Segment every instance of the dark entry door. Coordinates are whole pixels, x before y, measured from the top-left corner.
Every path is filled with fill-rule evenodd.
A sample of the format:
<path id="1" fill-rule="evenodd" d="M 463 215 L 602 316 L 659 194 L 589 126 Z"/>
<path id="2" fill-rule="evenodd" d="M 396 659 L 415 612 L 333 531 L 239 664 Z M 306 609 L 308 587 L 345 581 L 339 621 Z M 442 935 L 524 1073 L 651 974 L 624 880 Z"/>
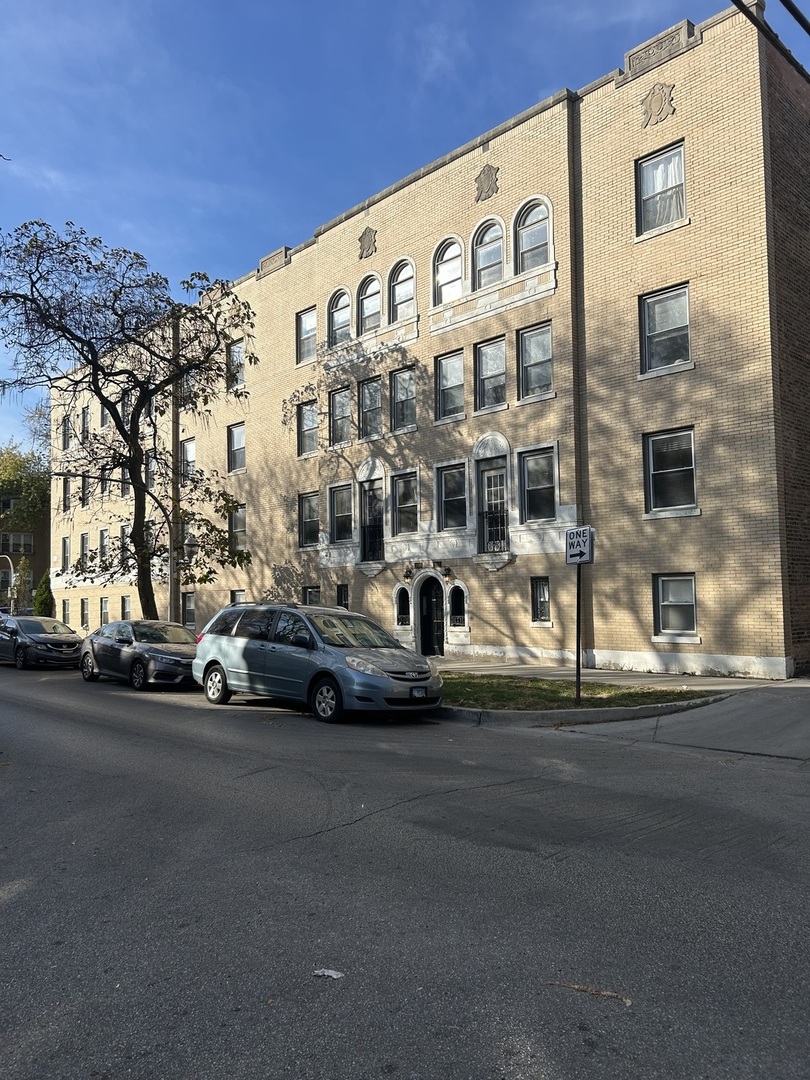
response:
<path id="1" fill-rule="evenodd" d="M 428 578 L 422 586 L 420 598 L 420 625 L 421 651 L 423 655 L 444 655 L 444 599 L 442 585 L 434 578 Z"/>

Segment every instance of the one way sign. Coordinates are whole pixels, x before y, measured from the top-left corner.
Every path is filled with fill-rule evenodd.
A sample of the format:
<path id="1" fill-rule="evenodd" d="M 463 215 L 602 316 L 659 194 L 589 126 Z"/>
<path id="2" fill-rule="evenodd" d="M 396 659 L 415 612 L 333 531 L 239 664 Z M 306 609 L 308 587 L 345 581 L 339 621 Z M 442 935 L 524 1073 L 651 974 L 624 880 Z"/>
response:
<path id="1" fill-rule="evenodd" d="M 588 525 L 566 530 L 566 564 L 589 564 L 594 562 L 593 529 Z"/>

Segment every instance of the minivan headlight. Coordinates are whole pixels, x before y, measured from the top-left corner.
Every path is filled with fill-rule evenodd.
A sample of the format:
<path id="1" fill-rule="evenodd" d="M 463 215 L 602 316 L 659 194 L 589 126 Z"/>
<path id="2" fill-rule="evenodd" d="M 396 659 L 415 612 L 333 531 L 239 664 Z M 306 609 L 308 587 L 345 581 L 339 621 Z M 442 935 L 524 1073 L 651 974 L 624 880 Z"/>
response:
<path id="1" fill-rule="evenodd" d="M 365 674 L 383 678 L 387 677 L 384 671 L 368 661 L 360 657 L 347 656 L 346 659 L 347 667 Z"/>

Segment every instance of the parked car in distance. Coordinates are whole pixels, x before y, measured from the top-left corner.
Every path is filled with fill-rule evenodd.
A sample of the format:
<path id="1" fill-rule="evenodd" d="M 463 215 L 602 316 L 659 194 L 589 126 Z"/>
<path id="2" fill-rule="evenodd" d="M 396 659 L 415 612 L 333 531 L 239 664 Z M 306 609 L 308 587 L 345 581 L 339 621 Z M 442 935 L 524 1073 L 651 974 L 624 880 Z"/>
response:
<path id="1" fill-rule="evenodd" d="M 336 722 L 345 710 L 406 713 L 425 711 L 440 706 L 442 679 L 429 659 L 410 651 L 372 620 L 343 608 L 267 603 L 229 605 L 214 616 L 197 638 L 197 653 L 192 666 L 195 680 L 203 686 L 208 701 L 224 705 L 234 692 L 249 692 L 302 706 L 323 721 Z"/>
<path id="2" fill-rule="evenodd" d="M 0 660 L 13 662 L 19 671 L 34 666 L 78 667 L 83 637 L 59 620 L 36 616 L 0 615 Z"/>
<path id="3" fill-rule="evenodd" d="M 134 689 L 143 690 L 152 685 L 193 686 L 194 680 L 192 674 L 192 663 L 196 650 L 196 636 L 183 625 L 159 620 L 128 620 L 105 624 L 84 639 L 81 649 L 81 672 L 85 681 L 94 682 L 102 675 L 128 682 Z"/>

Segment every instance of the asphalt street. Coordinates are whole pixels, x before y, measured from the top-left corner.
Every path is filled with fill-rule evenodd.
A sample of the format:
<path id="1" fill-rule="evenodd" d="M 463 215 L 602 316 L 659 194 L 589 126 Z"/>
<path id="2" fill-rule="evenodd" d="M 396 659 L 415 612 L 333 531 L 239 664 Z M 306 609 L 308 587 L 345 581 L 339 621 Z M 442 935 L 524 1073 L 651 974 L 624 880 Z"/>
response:
<path id="1" fill-rule="evenodd" d="M 6 1080 L 297 1078 L 301 1080 L 587 1080 L 803 1079 L 810 1075 L 808 902 L 810 879 L 807 764 L 799 757 L 701 746 L 677 724 L 695 723 L 698 711 L 649 721 L 555 729 L 452 722 L 359 720 L 330 727 L 245 697 L 217 709 L 196 693 L 141 693 L 105 681 L 86 687 L 75 673 L 18 672 L 0 666 L 0 909 L 2 920 L 0 1075 Z M 759 687 L 711 707 L 737 711 L 739 729 L 764 706 Z"/>

